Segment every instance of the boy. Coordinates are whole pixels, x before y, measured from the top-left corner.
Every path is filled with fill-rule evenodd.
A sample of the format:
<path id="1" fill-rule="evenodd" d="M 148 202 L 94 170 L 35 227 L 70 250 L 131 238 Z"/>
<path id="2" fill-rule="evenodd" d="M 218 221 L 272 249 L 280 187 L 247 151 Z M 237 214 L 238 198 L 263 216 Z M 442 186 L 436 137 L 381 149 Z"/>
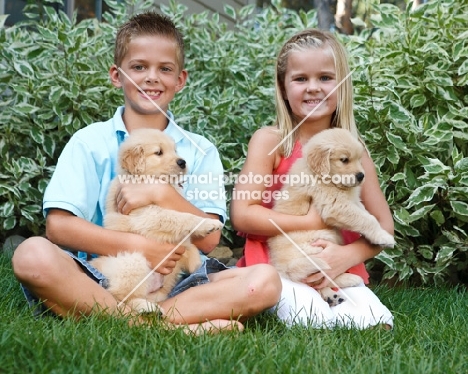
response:
<path id="1" fill-rule="evenodd" d="M 120 251 L 141 251 L 154 268 L 174 249 L 174 245 L 154 241 L 135 234 L 106 230 L 102 225 L 107 191 L 116 166 L 118 147 L 128 134 L 139 128 L 153 128 L 163 130 L 175 140 L 179 155 L 186 160 L 189 172 L 199 175 L 211 174 L 222 176 L 222 168 L 217 149 L 203 137 L 177 129 L 167 105 L 186 83 L 187 73 L 183 68 L 184 52 L 182 35 L 168 18 L 151 12 L 135 16 L 122 26 L 117 35 L 115 47 L 114 64 L 109 71 L 112 84 L 123 91 L 125 106 L 118 108 L 113 118 L 106 122 L 93 124 L 77 132 L 64 149 L 45 194 L 43 207 L 46 218 L 47 239 L 34 237 L 23 242 L 16 250 L 12 261 L 15 275 L 20 282 L 31 305 L 41 300 L 46 308 L 60 316 L 78 316 L 102 310 L 110 314 L 118 313 L 131 314 L 131 310 L 125 306 L 119 308 L 116 301 L 105 288 L 106 278 L 85 261 L 92 255 L 114 255 Z M 268 264 L 255 267 L 227 269 L 216 260 L 208 259 L 199 271 L 203 277 L 202 285 L 187 288 L 190 277 L 176 295 L 160 303 L 166 321 L 175 325 L 185 325 L 192 331 L 217 331 L 221 329 L 242 328 L 240 321 L 276 304 L 280 297 L 281 285 L 277 272 Z M 138 207 L 152 203 L 168 208 L 217 219 L 226 219 L 225 204 L 222 199 L 211 201 L 193 200 L 189 202 L 168 184 L 122 184 L 117 197 L 118 210 L 125 215 Z M 219 243 L 220 231 L 192 242 L 204 253 L 209 253 Z M 155 270 L 162 274 L 169 274 L 183 253 L 185 248 L 180 247 Z M 216 186 L 184 186 L 184 193 L 200 188 L 218 191 Z M 59 245 L 79 253 L 75 255 L 61 249 Z"/>

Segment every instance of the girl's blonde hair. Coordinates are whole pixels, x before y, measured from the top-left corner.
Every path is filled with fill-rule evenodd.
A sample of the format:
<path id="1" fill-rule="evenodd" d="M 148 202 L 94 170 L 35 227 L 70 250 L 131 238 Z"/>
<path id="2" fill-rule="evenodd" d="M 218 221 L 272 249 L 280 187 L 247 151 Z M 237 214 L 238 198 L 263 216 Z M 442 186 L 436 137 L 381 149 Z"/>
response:
<path id="1" fill-rule="evenodd" d="M 276 98 L 276 123 L 281 139 L 285 139 L 298 123 L 292 112 L 288 102 L 284 99 L 285 89 L 285 78 L 289 56 L 291 52 L 303 51 L 309 49 L 329 48 L 333 54 L 335 65 L 337 83 L 341 85 L 337 89 L 337 108 L 332 118 L 331 127 L 339 127 L 349 130 L 352 134 L 358 138 L 358 133 L 353 112 L 353 90 L 351 78 L 349 76 L 344 82 L 343 79 L 350 73 L 346 51 L 342 44 L 330 32 L 314 29 L 307 29 L 292 36 L 283 46 L 278 55 L 276 66 L 275 94 Z M 296 140 L 296 132 L 293 136 L 289 136 L 282 144 L 280 151 L 284 157 L 290 157 Z"/>

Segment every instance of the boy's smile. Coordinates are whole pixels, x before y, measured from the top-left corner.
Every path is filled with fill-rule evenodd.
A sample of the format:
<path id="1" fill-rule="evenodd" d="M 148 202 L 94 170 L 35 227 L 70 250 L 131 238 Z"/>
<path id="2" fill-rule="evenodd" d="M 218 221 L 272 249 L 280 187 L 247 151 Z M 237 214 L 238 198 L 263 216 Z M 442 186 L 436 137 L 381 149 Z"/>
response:
<path id="1" fill-rule="evenodd" d="M 120 67 L 112 66 L 110 72 L 112 82 L 115 87 L 122 87 L 125 99 L 125 122 L 128 126 L 135 116 L 150 115 L 165 116 L 161 111 L 166 112 L 169 104 L 174 97 L 175 93 L 179 92 L 185 85 L 187 74 L 178 64 L 176 41 L 162 36 L 147 35 L 133 38 L 128 44 L 128 48 Z"/>

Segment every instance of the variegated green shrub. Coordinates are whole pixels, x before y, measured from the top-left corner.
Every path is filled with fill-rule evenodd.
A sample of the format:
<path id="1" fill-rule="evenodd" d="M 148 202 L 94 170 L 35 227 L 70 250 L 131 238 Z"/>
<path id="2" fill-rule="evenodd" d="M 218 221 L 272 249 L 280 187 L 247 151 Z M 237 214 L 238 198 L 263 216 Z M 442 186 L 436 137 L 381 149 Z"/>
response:
<path id="1" fill-rule="evenodd" d="M 359 128 L 377 165 L 384 192 L 393 211 L 396 227 L 397 246 L 377 257 L 386 264 L 386 276 L 426 281 L 430 279 L 439 280 L 460 275 L 466 278 L 468 263 L 467 255 L 468 245 L 468 145 L 468 1 L 439 0 L 429 2 L 412 11 L 410 4 L 406 12 L 401 12 L 397 7 L 387 4 L 378 5 L 372 19 L 374 30 L 368 30 L 347 40 L 357 68 L 354 78 L 356 90 L 356 113 Z"/>
<path id="2" fill-rule="evenodd" d="M 467 0 L 434 0 L 414 11 L 401 12 L 397 7 L 383 4 L 373 9 L 372 24 L 355 36 L 340 36 L 350 52 L 353 76 L 358 127 L 376 163 L 384 192 L 394 213 L 398 246 L 382 253 L 374 263 L 385 264 L 385 276 L 403 279 L 417 278 L 423 281 L 447 279 L 450 274 L 467 274 L 468 261 L 466 257 L 468 221 L 467 189 L 468 183 L 467 135 L 468 119 L 468 91 Z M 45 7 L 41 21 L 31 21 L 29 25 L 0 28 L 0 210 L 2 232 L 0 240 L 14 233 L 26 235 L 42 233 L 45 226 L 41 211 L 42 194 L 61 150 L 72 133 L 92 122 L 108 118 L 122 102 L 122 95 L 110 85 L 107 72 L 112 60 L 112 46 L 116 28 L 135 8 L 137 2 L 141 9 L 149 7 L 152 0 L 126 2 L 108 1 L 114 14 L 105 14 L 105 22 L 86 20 L 79 23 Z M 185 6 L 174 3 L 161 9 L 174 18 L 186 37 L 188 83 L 171 105 L 180 125 L 207 137 L 219 147 L 226 173 L 236 175 L 242 166 L 249 137 L 259 127 L 270 124 L 274 116 L 273 79 L 274 61 L 281 44 L 298 29 L 316 26 L 315 11 L 298 14 L 278 7 L 279 1 L 274 1 L 275 6 L 259 14 L 253 6 L 237 11 L 227 6 L 225 11 L 237 20 L 237 27 L 229 28 L 215 15 L 207 13 L 188 15 Z M 223 233 L 224 242 L 233 246 L 241 243 L 228 224 Z M 38 14 L 38 6 L 29 6 L 28 11 L 33 17 Z"/>

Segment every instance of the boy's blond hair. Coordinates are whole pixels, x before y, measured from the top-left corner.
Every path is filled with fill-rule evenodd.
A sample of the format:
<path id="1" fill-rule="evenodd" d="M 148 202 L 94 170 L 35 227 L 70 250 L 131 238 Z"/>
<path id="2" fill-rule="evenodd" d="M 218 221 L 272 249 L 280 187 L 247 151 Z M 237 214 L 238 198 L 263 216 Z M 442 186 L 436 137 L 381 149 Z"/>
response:
<path id="1" fill-rule="evenodd" d="M 151 11 L 135 15 L 120 27 L 116 37 L 114 53 L 114 62 L 117 67 L 119 67 L 128 51 L 128 45 L 132 39 L 141 36 L 161 36 L 173 40 L 176 45 L 177 62 L 179 69 L 182 70 L 184 66 L 184 61 L 185 57 L 184 52 L 184 43 L 182 34 L 176 27 L 174 23 L 166 16 Z"/>
<path id="2" fill-rule="evenodd" d="M 328 48 L 332 53 L 334 58 L 337 82 L 341 84 L 337 90 L 337 108 L 332 117 L 331 127 L 339 127 L 349 130 L 354 136 L 358 137 L 358 133 L 353 112 L 353 90 L 351 78 L 349 76 L 344 82 L 343 79 L 350 73 L 346 51 L 342 44 L 329 32 L 315 29 L 307 29 L 296 34 L 289 39 L 283 46 L 278 55 L 276 66 L 275 97 L 276 95 L 276 123 L 281 139 L 284 139 L 294 128 L 298 123 L 294 117 L 290 107 L 284 98 L 285 89 L 284 82 L 287 68 L 288 58 L 291 52 L 299 52 L 309 49 Z M 296 140 L 296 132 L 293 136 L 289 136 L 282 144 L 280 151 L 284 157 L 290 157 Z"/>

